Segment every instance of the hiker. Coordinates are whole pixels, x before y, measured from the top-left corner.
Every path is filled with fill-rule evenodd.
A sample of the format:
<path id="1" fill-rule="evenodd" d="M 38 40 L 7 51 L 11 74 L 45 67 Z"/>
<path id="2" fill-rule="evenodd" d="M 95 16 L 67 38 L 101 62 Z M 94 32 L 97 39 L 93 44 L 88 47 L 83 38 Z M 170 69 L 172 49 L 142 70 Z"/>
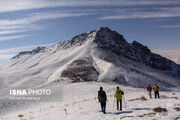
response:
<path id="1" fill-rule="evenodd" d="M 152 98 L 151 91 L 152 93 L 152 88 L 150 84 L 147 86 L 147 90 L 149 94 L 149 97 Z"/>
<path id="2" fill-rule="evenodd" d="M 106 111 L 106 105 L 107 97 L 105 91 L 104 92 L 103 87 L 100 87 L 100 90 L 98 92 L 98 99 L 101 105 L 101 110 L 105 115 Z"/>
<path id="3" fill-rule="evenodd" d="M 159 95 L 159 88 L 155 83 L 153 87 L 153 88 L 155 96 L 156 99 L 157 97 L 160 98 Z"/>
<path id="4" fill-rule="evenodd" d="M 117 102 L 117 110 L 120 110 L 121 112 L 122 108 L 122 95 L 124 95 L 124 92 L 119 89 L 119 88 L 118 86 L 115 92 L 114 97 L 116 98 Z M 120 105 L 120 106 L 119 107 L 119 105 Z"/>

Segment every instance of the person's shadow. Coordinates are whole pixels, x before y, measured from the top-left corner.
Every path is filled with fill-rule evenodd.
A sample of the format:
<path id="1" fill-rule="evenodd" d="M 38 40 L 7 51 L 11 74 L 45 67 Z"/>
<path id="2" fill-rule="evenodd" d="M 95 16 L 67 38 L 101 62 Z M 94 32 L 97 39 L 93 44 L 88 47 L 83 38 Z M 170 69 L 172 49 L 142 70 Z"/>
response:
<path id="1" fill-rule="evenodd" d="M 117 114 L 115 115 L 124 114 L 128 114 L 133 112 L 131 111 L 119 111 L 117 112 L 106 112 L 106 114 Z"/>

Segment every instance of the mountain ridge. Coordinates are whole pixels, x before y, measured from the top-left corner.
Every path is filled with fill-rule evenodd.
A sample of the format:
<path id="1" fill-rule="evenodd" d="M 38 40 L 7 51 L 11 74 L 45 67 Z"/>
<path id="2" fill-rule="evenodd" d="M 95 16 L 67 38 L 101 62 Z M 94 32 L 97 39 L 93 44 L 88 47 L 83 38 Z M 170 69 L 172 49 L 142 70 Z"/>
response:
<path id="1" fill-rule="evenodd" d="M 5 77 L 0 77 L 3 81 L 2 83 L 8 87 L 10 83 L 16 86 L 24 86 L 28 87 L 33 86 L 42 86 L 47 84 L 51 84 L 55 82 L 73 82 L 92 81 L 115 82 L 121 84 L 125 84 L 138 86 L 143 87 L 149 84 L 156 83 L 160 85 L 162 89 L 170 87 L 180 86 L 180 71 L 178 71 L 180 67 L 172 61 L 151 52 L 147 47 L 136 41 L 129 43 L 124 39 L 123 35 L 111 30 L 107 27 L 103 27 L 98 29 L 81 34 L 76 36 L 70 40 L 58 43 L 54 45 L 49 48 L 40 48 L 34 51 L 37 52 L 28 52 L 24 54 L 19 55 L 19 57 L 16 57 L 9 62 L 0 69 L 0 75 Z"/>
<path id="2" fill-rule="evenodd" d="M 133 60 L 139 62 L 143 63 L 152 67 L 156 69 L 165 70 L 165 71 L 169 71 L 173 70 L 173 67 L 177 64 L 173 61 L 161 56 L 161 55 L 153 53 L 148 47 L 136 41 L 131 42 L 133 43 L 129 43 L 124 39 L 123 35 L 120 34 L 115 31 L 113 31 L 106 27 L 102 27 L 95 30 L 90 31 L 86 33 L 83 33 L 72 38 L 71 40 L 67 41 L 61 42 L 57 44 L 56 45 L 63 49 L 69 49 L 67 48 L 81 45 L 85 42 L 87 42 L 87 40 L 94 39 L 91 41 L 97 44 L 97 47 L 109 50 L 114 53 L 118 55 L 121 55 L 125 57 Z M 12 59 L 17 58 L 22 55 L 25 54 L 35 54 L 40 52 L 44 52 L 45 48 L 46 47 L 36 47 L 38 48 L 31 50 L 33 51 L 27 51 L 21 52 L 17 55 L 12 58 Z M 180 70 L 180 65 L 178 65 L 179 67 Z"/>

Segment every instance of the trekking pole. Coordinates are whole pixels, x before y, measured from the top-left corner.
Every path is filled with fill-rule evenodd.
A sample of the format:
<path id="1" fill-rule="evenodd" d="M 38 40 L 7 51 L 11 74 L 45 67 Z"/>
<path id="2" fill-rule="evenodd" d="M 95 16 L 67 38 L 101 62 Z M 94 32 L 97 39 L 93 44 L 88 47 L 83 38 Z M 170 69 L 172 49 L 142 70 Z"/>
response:
<path id="1" fill-rule="evenodd" d="M 115 113 L 115 100 L 114 98 L 113 106 L 113 110 Z"/>
<path id="2" fill-rule="evenodd" d="M 115 97 L 114 100 L 114 111 L 118 110 L 117 109 L 116 103 L 117 99 Z"/>
<path id="3" fill-rule="evenodd" d="M 128 106 L 126 106 L 125 97 L 124 96 L 122 97 L 124 102 L 125 108 Z"/>

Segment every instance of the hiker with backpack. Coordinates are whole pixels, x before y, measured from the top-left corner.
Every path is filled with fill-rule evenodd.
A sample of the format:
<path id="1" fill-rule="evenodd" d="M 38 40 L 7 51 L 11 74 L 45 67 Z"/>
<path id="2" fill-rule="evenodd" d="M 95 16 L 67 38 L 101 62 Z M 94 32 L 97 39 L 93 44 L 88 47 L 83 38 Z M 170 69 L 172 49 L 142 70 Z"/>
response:
<path id="1" fill-rule="evenodd" d="M 124 95 L 124 92 L 119 89 L 119 88 L 118 86 L 115 92 L 114 97 L 116 98 L 117 104 L 117 110 L 120 110 L 121 112 L 122 108 L 122 95 Z"/>
<path id="2" fill-rule="evenodd" d="M 106 111 L 106 104 L 107 98 L 106 93 L 103 89 L 103 87 L 100 87 L 100 90 L 98 92 L 98 99 L 101 105 L 101 110 L 105 115 Z"/>
<path id="3" fill-rule="evenodd" d="M 152 98 L 151 91 L 152 93 L 152 88 L 150 84 L 147 86 L 147 90 L 149 94 L 149 97 Z"/>
<path id="4" fill-rule="evenodd" d="M 156 99 L 157 97 L 160 98 L 159 95 L 159 88 L 155 83 L 153 87 L 153 88 L 155 96 Z"/>

